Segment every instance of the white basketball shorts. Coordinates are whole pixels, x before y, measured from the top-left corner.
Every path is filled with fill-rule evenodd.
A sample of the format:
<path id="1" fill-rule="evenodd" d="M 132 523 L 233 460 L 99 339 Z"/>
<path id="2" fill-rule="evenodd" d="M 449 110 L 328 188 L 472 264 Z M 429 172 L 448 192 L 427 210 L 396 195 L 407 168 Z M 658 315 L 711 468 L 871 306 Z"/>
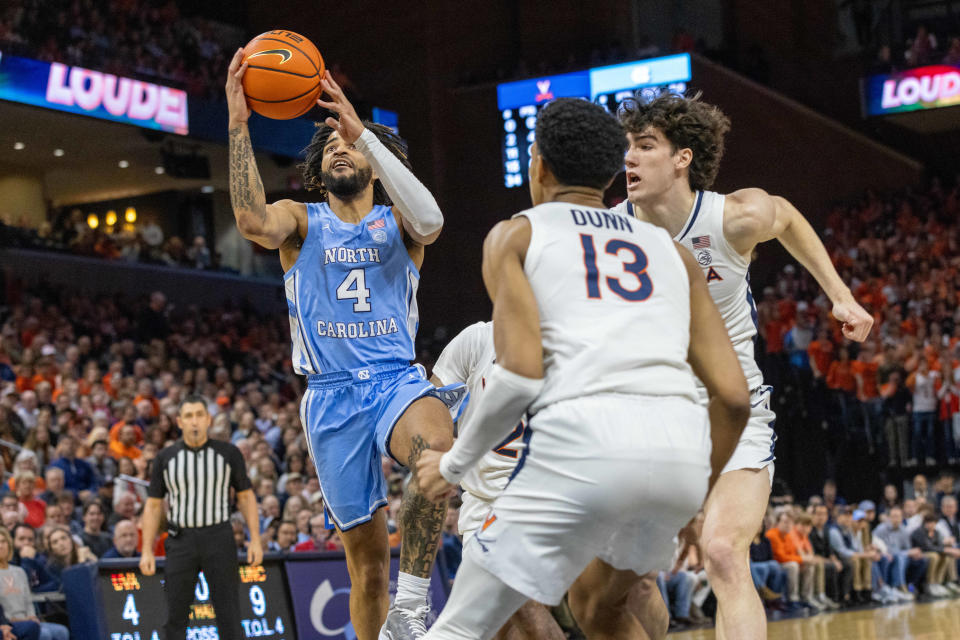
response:
<path id="1" fill-rule="evenodd" d="M 464 546 L 469 540 L 483 524 L 494 502 L 493 500 L 486 500 L 475 495 L 465 490 L 462 494 L 462 503 L 459 511 L 458 524 L 458 528 L 463 540 Z"/>
<path id="2" fill-rule="evenodd" d="M 711 447 L 707 411 L 696 402 L 682 398 L 606 394 L 556 403 L 540 411 L 529 421 L 532 435 L 513 479 L 496 500 L 480 528 L 465 546 L 465 553 L 512 588 L 537 601 L 554 606 L 590 561 L 597 557 L 618 569 L 644 573 L 657 569 L 668 569 L 673 555 L 675 534 L 694 516 L 705 498 L 710 470 L 709 459 Z"/>
<path id="3" fill-rule="evenodd" d="M 763 385 L 751 392 L 751 415 L 744 429 L 733 454 L 721 473 L 742 469 L 768 469 L 771 485 L 773 480 L 774 468 L 776 435 L 773 427 L 776 416 L 770 407 L 772 387 L 768 385 Z"/>

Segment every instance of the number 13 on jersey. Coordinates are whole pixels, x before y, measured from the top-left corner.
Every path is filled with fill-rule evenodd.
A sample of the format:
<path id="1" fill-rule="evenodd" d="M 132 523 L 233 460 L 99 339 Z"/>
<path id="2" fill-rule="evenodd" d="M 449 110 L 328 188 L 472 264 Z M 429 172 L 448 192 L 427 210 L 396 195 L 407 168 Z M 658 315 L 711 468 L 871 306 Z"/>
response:
<path id="1" fill-rule="evenodd" d="M 634 288 L 626 288 L 619 277 L 608 276 L 603 279 L 607 288 L 624 300 L 631 302 L 641 302 L 646 300 L 652 295 L 654 288 L 652 280 L 646 272 L 648 265 L 648 259 L 644 251 L 637 245 L 621 239 L 610 239 L 604 247 L 605 253 L 620 258 L 624 251 L 633 260 L 622 264 L 624 271 L 632 275 L 636 282 Z M 586 270 L 586 285 L 587 297 L 591 299 L 601 299 L 600 276 L 597 261 L 597 253 L 593 236 L 588 234 L 580 234 L 584 263 Z"/>

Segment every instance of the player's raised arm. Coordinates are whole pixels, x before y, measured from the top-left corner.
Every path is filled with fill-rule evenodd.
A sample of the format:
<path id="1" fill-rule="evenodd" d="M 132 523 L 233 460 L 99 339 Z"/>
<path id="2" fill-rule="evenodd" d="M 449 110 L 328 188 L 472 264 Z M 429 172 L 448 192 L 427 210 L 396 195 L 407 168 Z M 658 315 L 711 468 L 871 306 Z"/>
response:
<path id="1" fill-rule="evenodd" d="M 229 115 L 228 127 L 229 139 L 229 173 L 231 201 L 238 228 L 244 237 L 269 249 L 277 249 L 297 228 L 297 218 L 285 200 L 275 205 L 267 205 L 263 186 L 254 155 L 247 124 L 250 113 L 243 90 L 241 81 L 247 65 L 242 63 L 243 49 L 237 51 L 229 67 L 225 89 Z"/>
<path id="2" fill-rule="evenodd" d="M 321 82 L 325 93 L 329 96 L 330 101 L 318 100 L 320 106 L 337 114 L 339 119 L 327 118 L 326 124 L 335 129 L 342 140 L 356 146 L 373 168 L 402 219 L 404 229 L 415 242 L 422 245 L 430 244 L 436 240 L 443 225 L 443 217 L 435 198 L 402 161 L 398 158 L 370 131 L 366 129 L 342 90 L 328 71 Z"/>
<path id="3" fill-rule="evenodd" d="M 725 211 L 724 235 L 734 248 L 743 254 L 749 253 L 756 244 L 776 238 L 793 257 L 811 273 L 833 304 L 832 314 L 843 324 L 843 333 L 849 339 L 862 342 L 866 339 L 873 324 L 873 318 L 857 303 L 848 287 L 842 281 L 817 233 L 801 213 L 785 198 L 771 195 L 761 189 L 751 188 L 731 193 L 728 197 L 735 206 Z"/>
<path id="4" fill-rule="evenodd" d="M 750 415 L 750 395 L 742 369 L 732 345 L 723 320 L 711 297 L 704 279 L 702 270 L 691 253 L 678 244 L 677 249 L 686 268 L 690 282 L 691 310 L 690 342 L 688 360 L 694 372 L 703 383 L 710 397 L 709 409 L 712 446 L 710 487 L 716 481 L 733 452 Z"/>
<path id="5" fill-rule="evenodd" d="M 484 244 L 483 271 L 484 282 L 493 303 L 494 340 L 497 360 L 486 379 L 485 392 L 475 410 L 474 418 L 476 427 L 459 437 L 451 450 L 441 456 L 432 450 L 422 453 L 418 469 L 421 486 L 430 498 L 441 495 L 459 482 L 467 471 L 488 451 L 497 445 L 518 423 L 543 386 L 543 359 L 538 310 L 535 297 L 523 269 L 523 261 L 530 240 L 531 226 L 525 217 L 499 223 L 490 233 Z"/>

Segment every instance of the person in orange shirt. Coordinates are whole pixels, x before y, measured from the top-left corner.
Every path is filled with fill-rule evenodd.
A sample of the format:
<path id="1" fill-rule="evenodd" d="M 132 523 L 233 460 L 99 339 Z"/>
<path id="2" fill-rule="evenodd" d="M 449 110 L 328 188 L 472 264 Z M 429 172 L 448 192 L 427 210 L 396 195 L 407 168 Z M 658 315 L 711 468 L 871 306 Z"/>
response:
<path id="1" fill-rule="evenodd" d="M 838 423 L 843 433 L 849 432 L 852 422 L 852 417 L 856 403 L 855 393 L 856 389 L 856 380 L 854 376 L 848 350 L 844 345 L 838 351 L 838 359 L 831 364 L 826 379 L 826 383 L 834 398 L 838 411 Z"/>
<path id="2" fill-rule="evenodd" d="M 148 379 L 141 379 L 137 385 L 138 394 L 134 399 L 133 404 L 136 408 L 143 400 L 149 401 L 152 407 L 151 414 L 151 418 L 157 418 L 159 414 L 159 403 L 155 396 L 152 382 Z"/>
<path id="3" fill-rule="evenodd" d="M 883 401 L 880 396 L 877 380 L 879 364 L 876 360 L 876 349 L 873 342 L 865 342 L 861 347 L 858 357 L 851 366 L 856 382 L 856 395 L 862 410 L 866 437 L 870 454 L 875 453 L 875 443 L 880 440 L 880 435 L 882 428 Z"/>
<path id="4" fill-rule="evenodd" d="M 795 609 L 804 605 L 799 602 L 799 574 L 802 558 L 798 552 L 793 541 L 789 538 L 789 534 L 794 524 L 793 518 L 788 509 L 780 512 L 777 518 L 777 525 L 766 532 L 765 536 L 770 542 L 775 560 L 779 562 L 787 577 L 787 600 L 790 607 Z"/>
<path id="5" fill-rule="evenodd" d="M 16 387 L 17 393 L 21 394 L 26 391 L 33 390 L 34 384 L 33 380 L 34 376 L 34 369 L 32 365 L 26 364 L 22 364 L 14 368 L 17 370 Z"/>
<path id="6" fill-rule="evenodd" d="M 104 388 L 111 397 L 116 397 L 119 386 L 118 381 L 122 378 L 123 366 L 122 360 L 115 360 L 110 363 L 108 372 L 103 376 L 102 381 Z"/>
<path id="7" fill-rule="evenodd" d="M 829 371 L 830 366 L 834 359 L 834 346 L 829 336 L 829 331 L 826 329 L 821 329 L 816 340 L 811 341 L 808 347 L 808 354 L 810 358 L 810 364 L 815 379 L 823 379 Z"/>
<path id="8" fill-rule="evenodd" d="M 144 443 L 144 434 L 140 426 L 135 423 L 137 416 L 136 406 L 132 404 L 128 404 L 124 409 L 121 419 L 112 425 L 109 432 L 109 442 L 119 441 L 120 431 L 126 425 L 133 425 L 136 436 L 136 444 L 141 447 Z"/>
<path id="9" fill-rule="evenodd" d="M 56 387 L 56 378 L 57 374 L 55 362 L 53 356 L 57 351 L 50 345 L 45 345 L 42 349 L 42 356 L 38 361 L 35 374 L 32 380 L 34 389 L 38 383 L 44 381 L 49 382 L 52 389 Z"/>
<path id="10" fill-rule="evenodd" d="M 140 457 L 143 453 L 137 445 L 137 441 L 135 425 L 129 424 L 124 424 L 120 430 L 118 440 L 111 440 L 109 447 L 109 453 L 114 459 L 118 460 L 124 457 L 128 457 L 132 460 Z"/>
<path id="11" fill-rule="evenodd" d="M 801 513 L 796 516 L 794 527 L 788 535 L 802 559 L 801 570 L 801 593 L 804 600 L 822 609 L 838 609 L 839 605 L 827 597 L 825 591 L 825 558 L 815 554 L 809 536 L 813 523 L 812 517 L 806 513 Z"/>

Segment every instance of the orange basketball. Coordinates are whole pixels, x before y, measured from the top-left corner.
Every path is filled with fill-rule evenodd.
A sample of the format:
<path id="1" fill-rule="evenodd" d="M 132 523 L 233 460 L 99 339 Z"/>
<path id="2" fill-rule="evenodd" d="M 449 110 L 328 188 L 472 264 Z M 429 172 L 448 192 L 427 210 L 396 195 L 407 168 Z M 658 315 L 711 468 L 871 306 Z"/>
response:
<path id="1" fill-rule="evenodd" d="M 251 109 L 264 116 L 275 119 L 291 119 L 304 114 L 312 108 L 321 90 L 321 80 L 325 71 L 324 62 L 317 48 L 305 37 L 287 30 L 275 30 L 261 34 L 250 41 L 244 48 L 243 62 L 249 64 L 241 81 Z"/>

